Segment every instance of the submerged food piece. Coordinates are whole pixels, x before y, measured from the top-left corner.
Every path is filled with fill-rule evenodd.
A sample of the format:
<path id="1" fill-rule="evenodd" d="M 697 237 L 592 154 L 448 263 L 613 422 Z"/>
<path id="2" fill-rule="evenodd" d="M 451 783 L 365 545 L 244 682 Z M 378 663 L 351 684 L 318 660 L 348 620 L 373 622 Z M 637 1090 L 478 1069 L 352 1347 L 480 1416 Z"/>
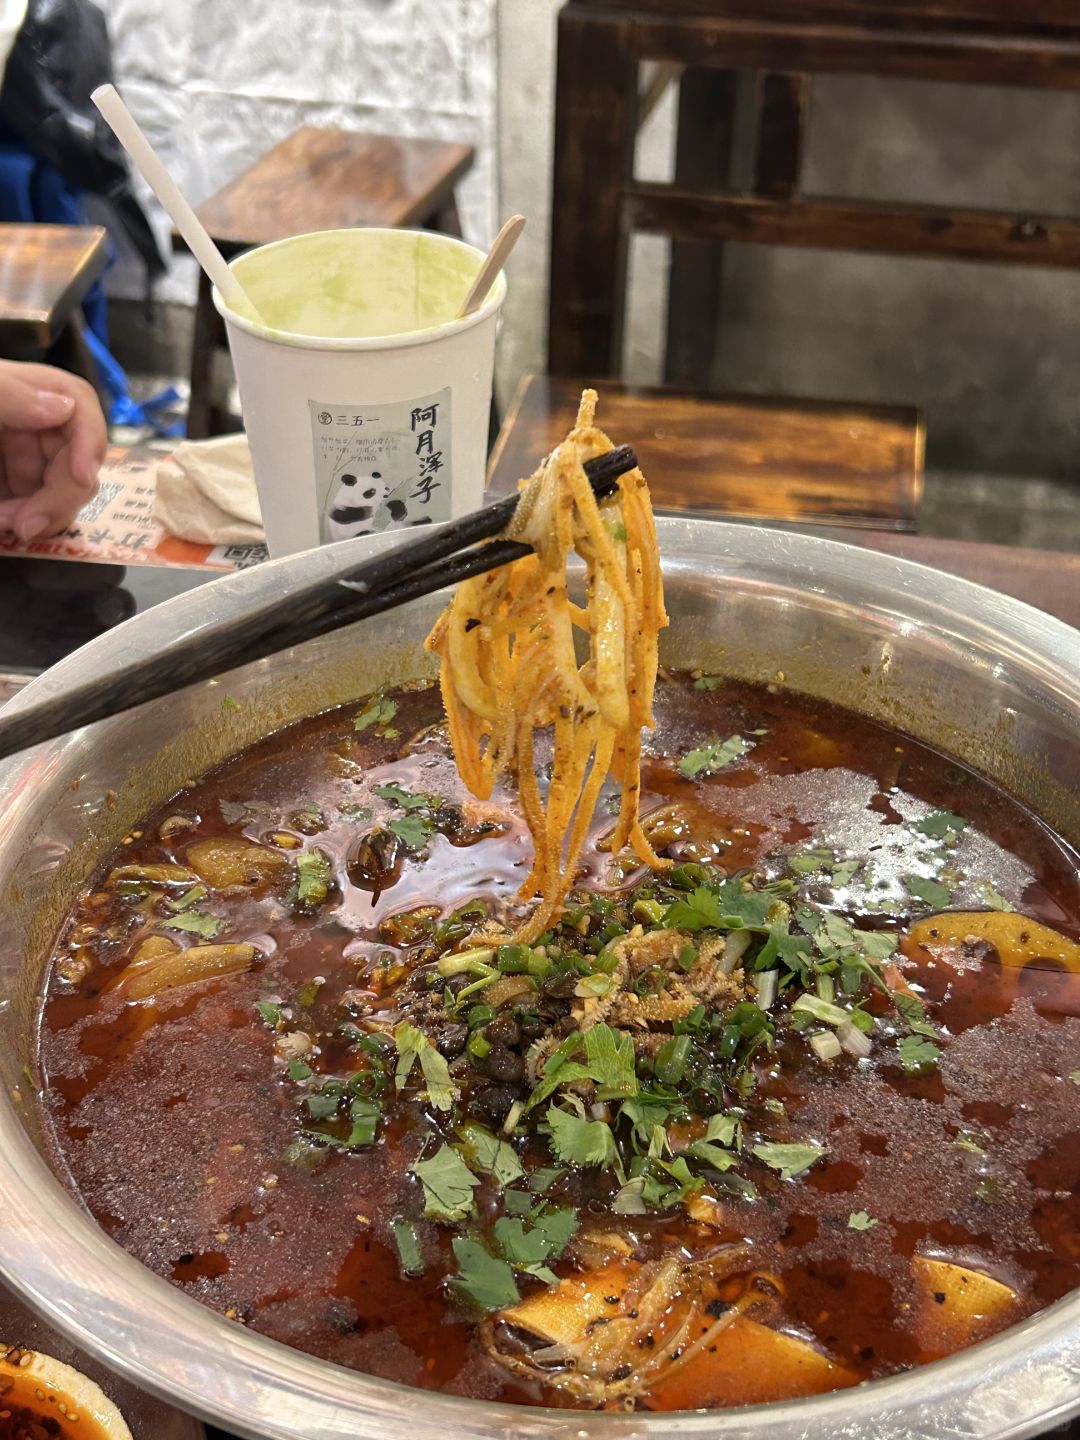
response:
<path id="1" fill-rule="evenodd" d="M 129 999 L 136 1000 L 151 998 L 164 991 L 221 976 L 246 971 L 253 963 L 256 947 L 247 943 L 193 946 L 182 950 L 162 939 L 151 938 L 142 945 L 131 965 L 118 978 Z"/>
<path id="2" fill-rule="evenodd" d="M 199 878 L 214 889 L 222 889 L 240 886 L 255 888 L 267 886 L 287 876 L 292 868 L 287 856 L 245 839 L 227 836 L 193 843 L 187 847 L 185 857 Z"/>
<path id="3" fill-rule="evenodd" d="M 918 1255 L 912 1262 L 917 1284 L 916 1323 L 920 1340 L 929 1356 L 943 1356 L 975 1343 L 998 1330 L 1011 1313 L 1018 1313 L 1019 1297 L 1015 1290 L 984 1273 L 951 1262 Z"/>
<path id="4" fill-rule="evenodd" d="M 657 634 L 667 624 L 651 503 L 646 481 L 638 468 L 620 478 L 617 497 L 598 505 L 584 469 L 585 462 L 612 449 L 611 440 L 593 425 L 597 393 L 584 391 L 575 427 L 525 485 L 506 536 L 527 541 L 537 553 L 462 583 L 426 642 L 440 656 L 442 690 L 459 773 L 477 798 L 489 799 L 494 783 L 507 772 L 514 777 L 534 845 L 533 865 L 521 888 L 521 898 L 541 897 L 541 906 L 517 929 L 516 940 L 532 940 L 549 926 L 571 886 L 601 787 L 610 772 L 620 781 L 622 802 L 610 847 L 616 851 L 629 844 L 640 859 L 657 869 L 662 865 L 639 822 L 641 731 L 653 728 L 652 700 L 657 670 Z M 546 802 L 537 788 L 534 733 L 554 726 L 554 754 Z M 586 561 L 586 605 L 583 611 L 568 599 L 567 563 L 572 549 Z M 588 636 L 589 656 L 580 666 L 575 651 L 574 627 Z"/>
<path id="5" fill-rule="evenodd" d="M 736 1312 L 727 1324 L 718 1325 L 708 1339 L 650 1385 L 649 1409 L 674 1410 L 740 1404 L 754 1404 L 845 1388 L 858 1383 L 860 1376 L 821 1352 L 805 1339 L 773 1328 Z"/>
<path id="6" fill-rule="evenodd" d="M 131 1433 L 120 1412 L 95 1383 L 75 1369 L 49 1356 L 19 1346 L 0 1343 L 0 1435 L 17 1440 L 132 1440 Z"/>
<path id="7" fill-rule="evenodd" d="M 1051 962 L 1080 975 L 1080 945 L 1050 927 L 1020 913 L 995 909 L 982 912 L 946 911 L 920 921 L 911 927 L 904 946 L 910 954 L 916 947 L 935 952 L 960 949 L 973 942 L 980 941 L 992 945 L 1005 967 L 1022 967 L 1031 963 Z"/>

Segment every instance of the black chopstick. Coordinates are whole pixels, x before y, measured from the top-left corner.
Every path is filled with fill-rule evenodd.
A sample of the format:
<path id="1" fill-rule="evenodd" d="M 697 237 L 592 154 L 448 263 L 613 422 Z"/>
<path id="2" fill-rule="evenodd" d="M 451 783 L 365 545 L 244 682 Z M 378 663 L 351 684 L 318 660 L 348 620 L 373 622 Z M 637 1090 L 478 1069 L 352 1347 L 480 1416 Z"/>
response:
<path id="1" fill-rule="evenodd" d="M 236 668 L 428 594 L 531 553 L 529 546 L 518 541 L 490 540 L 508 525 L 519 498 L 515 494 L 429 534 L 411 537 L 405 543 L 337 573 L 312 581 L 231 619 L 177 638 L 155 655 L 122 666 L 101 677 L 32 704 L 9 715 L 0 715 L 0 758 Z M 619 446 L 584 466 L 599 500 L 614 492 L 619 476 L 636 467 L 636 458 L 630 446 Z"/>

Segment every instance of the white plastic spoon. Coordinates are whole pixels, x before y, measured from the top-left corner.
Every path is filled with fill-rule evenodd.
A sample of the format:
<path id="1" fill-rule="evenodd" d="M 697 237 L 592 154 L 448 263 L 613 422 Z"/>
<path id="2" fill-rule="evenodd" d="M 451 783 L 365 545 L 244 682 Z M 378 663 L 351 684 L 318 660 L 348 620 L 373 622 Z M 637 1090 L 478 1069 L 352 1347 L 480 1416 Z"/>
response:
<path id="1" fill-rule="evenodd" d="M 258 310 L 155 152 L 113 85 L 107 84 L 95 89 L 91 98 L 168 214 L 185 242 L 230 308 L 262 320 Z"/>

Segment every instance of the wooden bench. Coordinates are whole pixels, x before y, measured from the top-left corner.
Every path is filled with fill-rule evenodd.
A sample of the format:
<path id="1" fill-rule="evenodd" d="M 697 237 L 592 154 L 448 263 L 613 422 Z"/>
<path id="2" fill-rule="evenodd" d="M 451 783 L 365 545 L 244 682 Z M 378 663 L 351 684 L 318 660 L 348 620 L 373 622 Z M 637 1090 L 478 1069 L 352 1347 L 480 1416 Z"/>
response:
<path id="1" fill-rule="evenodd" d="M 463 144 L 304 127 L 292 133 L 201 206 L 196 212 L 228 259 L 248 248 L 312 231 L 362 226 L 394 228 L 416 226 L 461 235 L 454 188 L 474 162 L 474 148 Z M 192 355 L 188 438 L 201 438 L 230 427 L 226 416 L 213 402 L 213 363 L 215 350 L 225 346 L 224 325 L 213 306 L 210 281 L 200 272 Z M 174 233 L 174 249 L 184 250 L 183 240 Z"/>
<path id="2" fill-rule="evenodd" d="M 6 359 L 39 361 L 48 358 L 96 383 L 96 371 L 83 339 L 78 307 L 106 265 L 108 251 L 106 233 L 102 227 L 0 223 L 0 356 Z"/>
<path id="3" fill-rule="evenodd" d="M 729 399 L 595 381 L 600 397 L 597 421 L 615 442 L 634 445 L 658 510 L 804 524 L 855 526 L 897 531 L 913 531 L 922 484 L 923 430 L 918 412 L 908 407 L 849 405 L 829 402 Z M 487 485 L 495 495 L 511 493 L 572 426 L 583 381 L 534 375 L 523 378 L 491 457 Z"/>

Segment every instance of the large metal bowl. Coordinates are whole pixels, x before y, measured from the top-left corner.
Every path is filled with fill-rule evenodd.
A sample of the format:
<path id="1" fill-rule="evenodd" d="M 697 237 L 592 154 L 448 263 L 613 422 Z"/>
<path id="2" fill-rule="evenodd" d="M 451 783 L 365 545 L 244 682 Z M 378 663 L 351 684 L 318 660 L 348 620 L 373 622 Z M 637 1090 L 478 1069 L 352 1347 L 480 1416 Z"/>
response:
<path id="1" fill-rule="evenodd" d="M 430 673 L 420 642 L 439 603 L 433 598 L 49 744 L 0 771 L 0 1264 L 12 1287 L 74 1341 L 138 1384 L 246 1436 L 293 1440 L 414 1440 L 418 1433 L 456 1437 L 559 1437 L 563 1440 L 665 1440 L 669 1437 L 770 1437 L 1017 1437 L 1035 1434 L 1080 1410 L 1080 1293 L 968 1352 L 912 1372 L 823 1397 L 719 1413 L 645 1416 L 526 1409 L 419 1392 L 314 1360 L 228 1322 L 142 1267 L 100 1231 L 47 1162 L 34 1093 L 32 1039 L 47 952 L 72 898 L 99 858 L 138 818 L 185 781 L 277 725 L 364 693 L 377 683 Z M 818 539 L 709 522 L 668 520 L 659 525 L 673 623 L 663 647 L 664 661 L 780 683 L 885 720 L 972 764 L 1024 800 L 1071 842 L 1080 841 L 1077 757 L 1080 752 L 1080 635 L 1052 618 L 993 592 L 904 561 Z M 95 641 L 29 686 L 14 707 L 106 670 L 118 659 L 154 652 L 176 635 L 215 624 L 276 593 L 287 611 L 290 586 L 348 564 L 392 541 L 376 538 L 303 554 L 229 577 L 151 610 Z"/>

